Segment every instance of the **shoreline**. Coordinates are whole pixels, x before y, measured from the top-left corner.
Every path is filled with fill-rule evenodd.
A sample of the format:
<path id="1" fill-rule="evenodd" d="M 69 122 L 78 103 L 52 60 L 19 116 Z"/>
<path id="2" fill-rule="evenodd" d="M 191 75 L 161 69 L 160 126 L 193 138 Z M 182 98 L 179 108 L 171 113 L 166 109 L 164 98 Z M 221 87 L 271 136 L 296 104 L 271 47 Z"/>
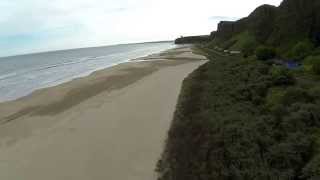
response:
<path id="1" fill-rule="evenodd" d="M 42 87 L 41 87 L 26 95 L 23 95 L 14 99 L 0 101 L 0 106 L 3 104 L 21 100 L 25 98 L 28 98 L 28 96 L 33 96 L 33 94 L 37 94 L 39 90 L 40 91 L 45 90 L 69 83 L 83 79 L 90 76 L 95 76 L 95 74 L 105 70 L 111 69 L 117 66 L 122 66 L 120 65 L 129 63 L 148 62 L 160 61 L 175 60 L 193 60 L 196 58 L 185 58 L 187 57 L 173 58 L 171 57 L 166 59 L 161 56 L 162 53 L 164 53 L 177 50 L 182 48 L 191 48 L 190 44 L 185 46 L 177 47 L 176 47 L 165 50 L 160 52 L 142 56 L 137 58 L 129 59 L 123 62 L 115 63 L 110 65 L 110 66 L 99 69 L 96 70 L 89 73 L 85 73 L 85 75 L 80 75 L 76 77 L 72 77 L 68 79 L 59 81 L 60 82 L 55 82 L 50 85 Z M 195 57 L 200 59 L 198 60 L 206 60 L 206 58 L 201 58 L 197 57 Z"/>
<path id="2" fill-rule="evenodd" d="M 28 180 L 47 179 L 102 179 L 121 179 L 144 180 L 156 179 L 154 170 L 161 153 L 171 121 L 183 79 L 196 68 L 205 62 L 202 56 L 193 54 L 190 48 L 170 49 L 161 55 L 152 55 L 158 57 L 158 61 L 133 61 L 95 72 L 88 76 L 75 79 L 57 86 L 38 90 L 28 96 L 10 102 L 0 103 L 0 179 L 24 179 Z M 169 59 L 176 56 L 175 60 Z M 146 60 L 151 57 L 145 57 Z"/>
<path id="3" fill-rule="evenodd" d="M 89 76 L 95 72 L 110 68 L 121 64 L 126 63 L 138 58 L 142 58 L 150 55 L 151 54 L 155 54 L 172 49 L 177 48 L 177 45 L 164 45 L 164 47 L 156 47 L 155 49 L 154 43 L 145 47 L 143 51 L 138 48 L 138 53 L 132 53 L 136 51 L 130 51 L 118 54 L 120 58 L 113 59 L 114 54 L 106 55 L 105 54 L 101 56 L 99 55 L 95 56 L 91 54 L 90 56 L 82 58 L 81 60 L 74 58 L 78 60 L 67 62 L 68 63 L 60 62 L 55 63 L 48 65 L 40 66 L 36 68 L 32 69 L 32 68 L 24 72 L 15 72 L 13 76 L 10 74 L 4 74 L 4 78 L 0 80 L 4 80 L 4 85 L 0 92 L 3 93 L 0 97 L 0 103 L 13 101 L 29 95 L 36 91 L 56 86 L 72 81 L 72 80 Z M 87 66 L 79 67 L 75 67 L 75 69 L 80 69 L 80 71 L 74 70 L 66 76 L 65 75 L 61 76 L 57 75 L 58 79 L 52 71 L 48 71 L 51 72 L 51 79 L 49 78 L 42 79 L 40 74 L 38 74 L 34 81 L 40 80 L 38 84 L 31 81 L 27 84 L 20 80 L 25 80 L 29 81 L 26 75 L 24 76 L 23 74 L 32 74 L 38 72 L 38 71 L 49 70 L 53 67 L 65 67 L 69 68 L 69 64 L 89 63 L 92 55 L 93 58 L 101 58 L 110 56 L 110 60 L 103 60 L 104 63 L 99 63 L 100 59 L 96 62 L 101 66 L 96 66 L 93 64 L 87 64 L 88 68 L 84 68 Z M 21 55 L 21 57 L 34 55 L 34 56 L 42 54 L 44 55 L 52 53 L 78 51 L 82 49 L 72 49 L 70 50 L 57 51 L 49 52 L 24 55 Z M 109 47 L 114 48 L 122 45 L 115 45 Z M 9 81 L 13 77 L 16 81 Z M 16 75 L 18 78 L 20 75 L 20 79 L 16 79 Z M 126 46 L 130 46 L 134 44 L 129 44 Z M 28 84 L 34 84 L 34 85 L 29 86 Z M 69 72 L 65 68 L 64 71 Z M 27 88 L 23 88 L 25 84 Z M 130 53 L 132 55 L 125 55 Z M 7 82 L 7 75 L 9 79 Z M 87 47 L 82 50 L 88 49 Z M 97 48 L 103 48 L 102 46 Z M 48 56 L 49 59 L 52 56 Z M 72 65 L 70 68 L 74 68 Z M 60 71 L 63 75 L 63 71 Z"/>

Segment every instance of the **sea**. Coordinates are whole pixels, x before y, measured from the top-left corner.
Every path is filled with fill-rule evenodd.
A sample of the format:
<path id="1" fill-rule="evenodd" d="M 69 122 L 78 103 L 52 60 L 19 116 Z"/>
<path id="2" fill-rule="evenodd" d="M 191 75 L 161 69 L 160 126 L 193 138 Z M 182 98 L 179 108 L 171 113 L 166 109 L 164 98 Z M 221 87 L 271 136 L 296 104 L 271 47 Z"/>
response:
<path id="1" fill-rule="evenodd" d="M 127 62 L 133 59 L 164 51 L 175 47 L 174 42 L 155 42 L 153 43 L 125 44 L 101 47 L 86 48 L 48 52 L 7 57 L 0 58 L 0 102 L 14 100 L 32 93 L 36 90 L 44 88 L 58 85 L 62 83 L 70 81 L 75 78 L 87 76 L 96 71 Z"/>

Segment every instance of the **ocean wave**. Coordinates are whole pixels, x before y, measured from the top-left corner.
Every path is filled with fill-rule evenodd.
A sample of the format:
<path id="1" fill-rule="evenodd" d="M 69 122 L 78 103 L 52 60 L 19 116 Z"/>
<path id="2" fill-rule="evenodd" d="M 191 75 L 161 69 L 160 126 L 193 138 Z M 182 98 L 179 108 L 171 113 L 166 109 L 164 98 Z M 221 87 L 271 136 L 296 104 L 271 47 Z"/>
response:
<path id="1" fill-rule="evenodd" d="M 105 55 L 107 56 L 91 56 L 80 58 L 74 59 L 76 60 L 67 61 L 60 63 L 46 66 L 40 67 L 35 68 L 23 71 L 19 71 L 11 73 L 0 75 L 0 81 L 5 80 L 18 76 L 20 76 L 34 72 L 46 70 L 54 68 L 63 67 L 61 66 L 66 66 L 83 63 L 90 61 L 104 59 L 108 57 L 110 57 L 110 55 Z"/>
<path id="2" fill-rule="evenodd" d="M 0 75 L 0 80 L 6 79 L 17 75 L 17 74 L 18 73 L 15 72 L 11 73 Z"/>
<path id="3" fill-rule="evenodd" d="M 38 89 L 53 86 L 72 80 L 72 79 L 86 76 L 98 70 L 113 66 L 121 63 L 128 62 L 129 60 L 155 53 L 165 49 L 168 49 L 173 45 L 167 44 L 163 46 L 155 45 L 157 47 L 150 47 L 150 44 L 143 47 L 132 45 L 134 47 L 128 47 L 125 52 L 122 48 L 112 49 L 111 53 L 109 49 L 115 47 L 108 47 L 105 52 L 100 50 L 96 52 L 90 49 L 88 50 L 72 50 L 70 53 L 66 52 L 54 54 L 55 53 L 48 53 L 48 56 L 43 55 L 24 58 L 22 55 L 17 58 L 12 58 L 2 64 L 0 61 L 0 66 L 6 67 L 0 75 L 0 102 L 9 100 L 13 100 L 26 95 Z"/>

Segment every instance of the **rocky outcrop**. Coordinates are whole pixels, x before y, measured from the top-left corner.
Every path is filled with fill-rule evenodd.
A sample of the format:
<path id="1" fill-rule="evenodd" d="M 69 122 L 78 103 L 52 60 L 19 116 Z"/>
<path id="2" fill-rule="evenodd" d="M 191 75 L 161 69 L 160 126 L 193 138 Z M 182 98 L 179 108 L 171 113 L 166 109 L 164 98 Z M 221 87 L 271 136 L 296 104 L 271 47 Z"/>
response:
<path id="1" fill-rule="evenodd" d="M 258 42 L 265 42 L 270 36 L 273 33 L 274 23 L 278 12 L 277 7 L 269 5 L 262 5 L 256 9 L 251 13 L 247 19 L 248 19 L 248 25 L 247 29 L 252 33 Z"/>
<path id="2" fill-rule="evenodd" d="M 320 45 L 320 0 L 284 0 L 279 7 L 268 5 L 263 5 L 254 10 L 249 16 L 238 21 L 232 22 L 223 21 L 219 23 L 216 37 L 225 41 L 233 37 L 240 32 L 247 31 L 251 33 L 259 43 L 266 44 L 270 44 L 276 46 L 288 46 L 288 44 L 307 39 L 312 40 L 316 45 Z"/>
<path id="3" fill-rule="evenodd" d="M 279 7 L 279 13 L 276 20 L 275 25 L 274 31 L 272 35 L 271 43 L 276 45 L 280 45 L 286 42 L 291 42 L 297 40 L 301 40 L 309 38 L 314 41 L 316 40 L 316 36 L 320 31 L 320 10 L 319 12 L 320 6 L 320 0 L 284 0 Z"/>
<path id="4" fill-rule="evenodd" d="M 272 24 L 276 15 L 277 9 L 275 6 L 268 5 L 264 5 L 259 7 L 252 13 L 247 17 L 239 20 L 237 21 L 223 21 L 218 24 L 218 28 L 216 36 L 221 39 L 226 40 L 238 33 L 248 30 L 254 34 L 256 35 L 254 36 L 261 37 L 257 40 L 261 41 L 265 40 L 272 32 Z"/>
<path id="5" fill-rule="evenodd" d="M 234 33 L 234 29 L 235 23 L 231 21 L 222 21 L 218 24 L 217 35 L 220 38 L 226 39 L 231 37 Z"/>
<path id="6" fill-rule="evenodd" d="M 218 24 L 218 28 L 216 32 L 216 37 L 222 39 L 228 39 L 233 36 L 233 35 L 238 33 L 244 30 L 247 26 L 247 20 L 246 18 L 238 21 L 222 21 Z"/>

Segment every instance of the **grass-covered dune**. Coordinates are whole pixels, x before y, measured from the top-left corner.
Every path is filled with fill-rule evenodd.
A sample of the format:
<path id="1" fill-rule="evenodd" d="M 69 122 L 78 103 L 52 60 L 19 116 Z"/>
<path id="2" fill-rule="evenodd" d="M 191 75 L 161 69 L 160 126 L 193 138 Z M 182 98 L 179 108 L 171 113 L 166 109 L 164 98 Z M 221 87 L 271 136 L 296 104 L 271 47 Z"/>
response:
<path id="1" fill-rule="evenodd" d="M 319 152 L 320 120 L 320 84 L 296 79 L 294 75 L 280 67 L 274 67 L 258 60 L 239 57 L 221 56 L 213 51 L 209 51 L 209 57 L 211 61 L 194 72 L 185 80 L 168 138 L 165 151 L 158 165 L 158 170 L 161 180 L 193 180 L 197 179 L 228 180 L 232 179 L 239 180 L 269 180 L 305 179 L 320 178 L 320 156 Z"/>

